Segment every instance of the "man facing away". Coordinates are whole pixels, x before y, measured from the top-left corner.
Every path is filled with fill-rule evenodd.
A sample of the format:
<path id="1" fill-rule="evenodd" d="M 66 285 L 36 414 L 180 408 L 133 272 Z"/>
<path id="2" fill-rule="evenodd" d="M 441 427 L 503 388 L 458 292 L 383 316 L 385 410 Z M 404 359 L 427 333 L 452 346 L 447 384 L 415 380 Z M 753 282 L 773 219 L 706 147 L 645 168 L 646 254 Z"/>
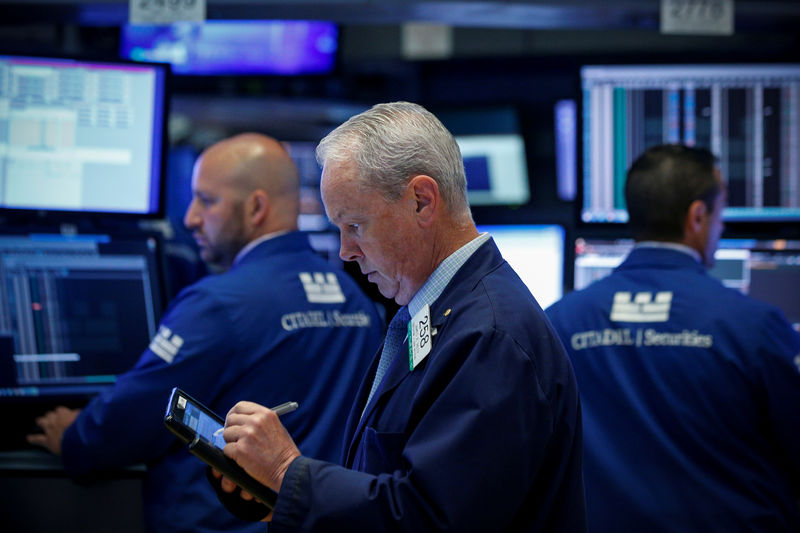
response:
<path id="1" fill-rule="evenodd" d="M 567 348 L 581 389 L 584 431 L 584 464 L 589 532 L 649 531 L 653 532 L 765 532 L 800 531 L 800 514 L 796 497 L 800 475 L 800 335 L 793 331 L 779 310 L 725 287 L 705 271 L 712 264 L 723 226 L 721 219 L 727 193 L 713 155 L 708 150 L 665 144 L 649 149 L 631 165 L 624 190 L 636 247 L 610 276 L 567 296 L 546 311 Z"/>
<path id="2" fill-rule="evenodd" d="M 390 325 L 382 353 L 374 359 L 357 394 L 346 429 L 347 445 L 340 465 L 318 459 L 297 448 L 272 410 L 242 401 L 227 414 L 224 451 L 260 482 L 279 492 L 269 531 L 346 531 L 351 532 L 410 531 L 583 531 L 585 525 L 581 459 L 581 429 L 577 387 L 569 362 L 543 312 L 487 234 L 478 235 L 468 207 L 463 162 L 454 138 L 432 114 L 414 103 L 380 104 L 348 120 L 322 140 L 316 152 L 323 169 L 321 188 L 326 213 L 341 232 L 341 258 L 355 262 L 384 295 L 402 306 Z M 223 478 L 222 489 L 233 490 L 233 484 Z"/>
<path id="3" fill-rule="evenodd" d="M 29 440 L 62 455 L 66 471 L 76 477 L 88 477 L 108 470 L 141 463 L 148 465 L 144 486 L 145 521 L 149 531 L 263 531 L 263 527 L 236 519 L 222 507 L 205 478 L 205 464 L 193 456 L 165 428 L 162 421 L 171 389 L 177 385 L 222 415 L 237 401 L 245 399 L 275 405 L 288 401 L 299 402 L 299 410 L 285 417 L 286 426 L 303 450 L 334 460 L 339 456 L 346 417 L 358 383 L 381 336 L 382 324 L 372 304 L 350 277 L 317 255 L 310 247 L 307 236 L 297 231 L 299 181 L 295 165 L 277 140 L 249 132 L 216 143 L 202 153 L 195 164 L 192 180 L 193 198 L 185 216 L 185 224 L 193 232 L 204 260 L 225 273 L 209 276 L 182 291 L 167 310 L 157 334 L 136 365 L 120 377 L 113 388 L 93 399 L 80 413 L 62 407 L 37 420 L 45 434 L 29 436 Z"/>

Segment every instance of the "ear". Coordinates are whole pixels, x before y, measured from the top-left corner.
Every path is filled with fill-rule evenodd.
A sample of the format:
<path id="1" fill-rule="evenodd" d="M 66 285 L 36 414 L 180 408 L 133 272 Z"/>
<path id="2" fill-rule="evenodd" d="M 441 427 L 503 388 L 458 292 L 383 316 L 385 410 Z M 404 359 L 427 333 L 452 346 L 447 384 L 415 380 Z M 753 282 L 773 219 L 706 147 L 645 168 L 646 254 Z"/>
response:
<path id="1" fill-rule="evenodd" d="M 437 183 L 434 179 L 426 175 L 417 175 L 410 180 L 409 187 L 412 192 L 415 205 L 415 211 L 417 219 L 420 225 L 424 227 L 428 227 L 433 223 L 440 201 L 441 201 Z"/>
<path id="2" fill-rule="evenodd" d="M 271 206 L 270 203 L 269 198 L 265 191 L 258 189 L 251 193 L 245 203 L 245 213 L 247 218 L 255 225 L 260 225 L 266 220 Z"/>
<path id="3" fill-rule="evenodd" d="M 708 216 L 708 210 L 706 204 L 700 200 L 694 200 L 689 207 L 684 224 L 684 237 L 691 240 L 698 235 L 702 235 L 705 227 Z"/>

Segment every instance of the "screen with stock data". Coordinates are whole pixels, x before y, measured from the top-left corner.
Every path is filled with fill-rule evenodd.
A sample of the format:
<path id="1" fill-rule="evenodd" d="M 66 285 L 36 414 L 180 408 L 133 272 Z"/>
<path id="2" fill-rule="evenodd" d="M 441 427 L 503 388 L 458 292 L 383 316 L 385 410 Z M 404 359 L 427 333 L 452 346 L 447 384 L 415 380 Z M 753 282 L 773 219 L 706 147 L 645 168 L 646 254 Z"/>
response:
<path id="1" fill-rule="evenodd" d="M 581 68 L 581 96 L 582 192 L 581 221 L 589 223 L 624 223 L 628 218 L 624 196 L 625 174 L 633 160 L 647 148 L 661 143 L 680 143 L 710 149 L 719 159 L 719 166 L 728 188 L 728 205 L 723 214 L 724 220 L 751 222 L 800 220 L 800 64 L 720 64 L 688 65 L 588 65 Z"/>
<path id="2" fill-rule="evenodd" d="M 164 65 L 86 61 L 67 59 L 0 55 L 0 208 L 23 210 L 105 213 L 155 214 L 159 212 L 168 67 Z"/>
<path id="3" fill-rule="evenodd" d="M 0 399 L 48 397 L 88 397 L 113 384 L 117 376 L 134 365 L 155 333 L 162 307 L 162 294 L 157 241 L 151 238 L 128 240 L 101 235 L 65 237 L 58 235 L 0 235 Z"/>

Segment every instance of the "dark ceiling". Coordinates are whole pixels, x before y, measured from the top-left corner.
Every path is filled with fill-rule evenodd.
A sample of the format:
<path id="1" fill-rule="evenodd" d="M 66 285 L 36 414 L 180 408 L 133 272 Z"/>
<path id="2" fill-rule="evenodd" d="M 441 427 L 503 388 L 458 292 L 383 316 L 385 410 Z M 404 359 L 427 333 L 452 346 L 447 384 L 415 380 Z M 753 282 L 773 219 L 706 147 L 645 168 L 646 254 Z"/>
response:
<path id="1" fill-rule="evenodd" d="M 344 24 L 396 24 L 409 21 L 428 21 L 466 27 L 521 28 L 530 29 L 585 29 L 658 28 L 660 0 L 515 0 L 491 1 L 446 0 L 207 0 L 207 19 L 306 19 L 329 20 Z M 118 25 L 128 21 L 129 0 L 113 0 L 82 2 L 53 0 L 47 1 L 28 0 L 24 1 L 0 1 L 5 22 L 44 22 L 53 21 L 86 25 Z M 800 2 L 793 0 L 735 0 L 735 23 L 737 30 L 780 27 L 788 29 L 800 27 Z"/>

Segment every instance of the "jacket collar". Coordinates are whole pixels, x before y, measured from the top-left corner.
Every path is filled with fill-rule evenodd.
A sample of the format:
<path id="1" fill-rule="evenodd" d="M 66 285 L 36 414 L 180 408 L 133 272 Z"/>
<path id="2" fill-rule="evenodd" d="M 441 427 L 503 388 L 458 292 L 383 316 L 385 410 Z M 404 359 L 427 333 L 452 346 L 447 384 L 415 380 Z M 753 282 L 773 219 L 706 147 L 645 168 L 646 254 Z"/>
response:
<path id="1" fill-rule="evenodd" d="M 306 233 L 298 231 L 293 231 L 286 233 L 282 233 L 260 241 L 258 242 L 244 254 L 237 255 L 237 259 L 232 268 L 236 268 L 254 258 L 259 258 L 268 255 L 279 253 L 294 252 L 306 250 L 310 250 L 310 244 Z"/>
<path id="2" fill-rule="evenodd" d="M 668 248 L 644 247 L 639 247 L 632 250 L 623 262 L 617 269 L 622 270 L 645 268 L 670 269 L 688 269 L 703 272 L 706 270 L 704 266 L 696 261 L 692 256 L 684 252 Z"/>

